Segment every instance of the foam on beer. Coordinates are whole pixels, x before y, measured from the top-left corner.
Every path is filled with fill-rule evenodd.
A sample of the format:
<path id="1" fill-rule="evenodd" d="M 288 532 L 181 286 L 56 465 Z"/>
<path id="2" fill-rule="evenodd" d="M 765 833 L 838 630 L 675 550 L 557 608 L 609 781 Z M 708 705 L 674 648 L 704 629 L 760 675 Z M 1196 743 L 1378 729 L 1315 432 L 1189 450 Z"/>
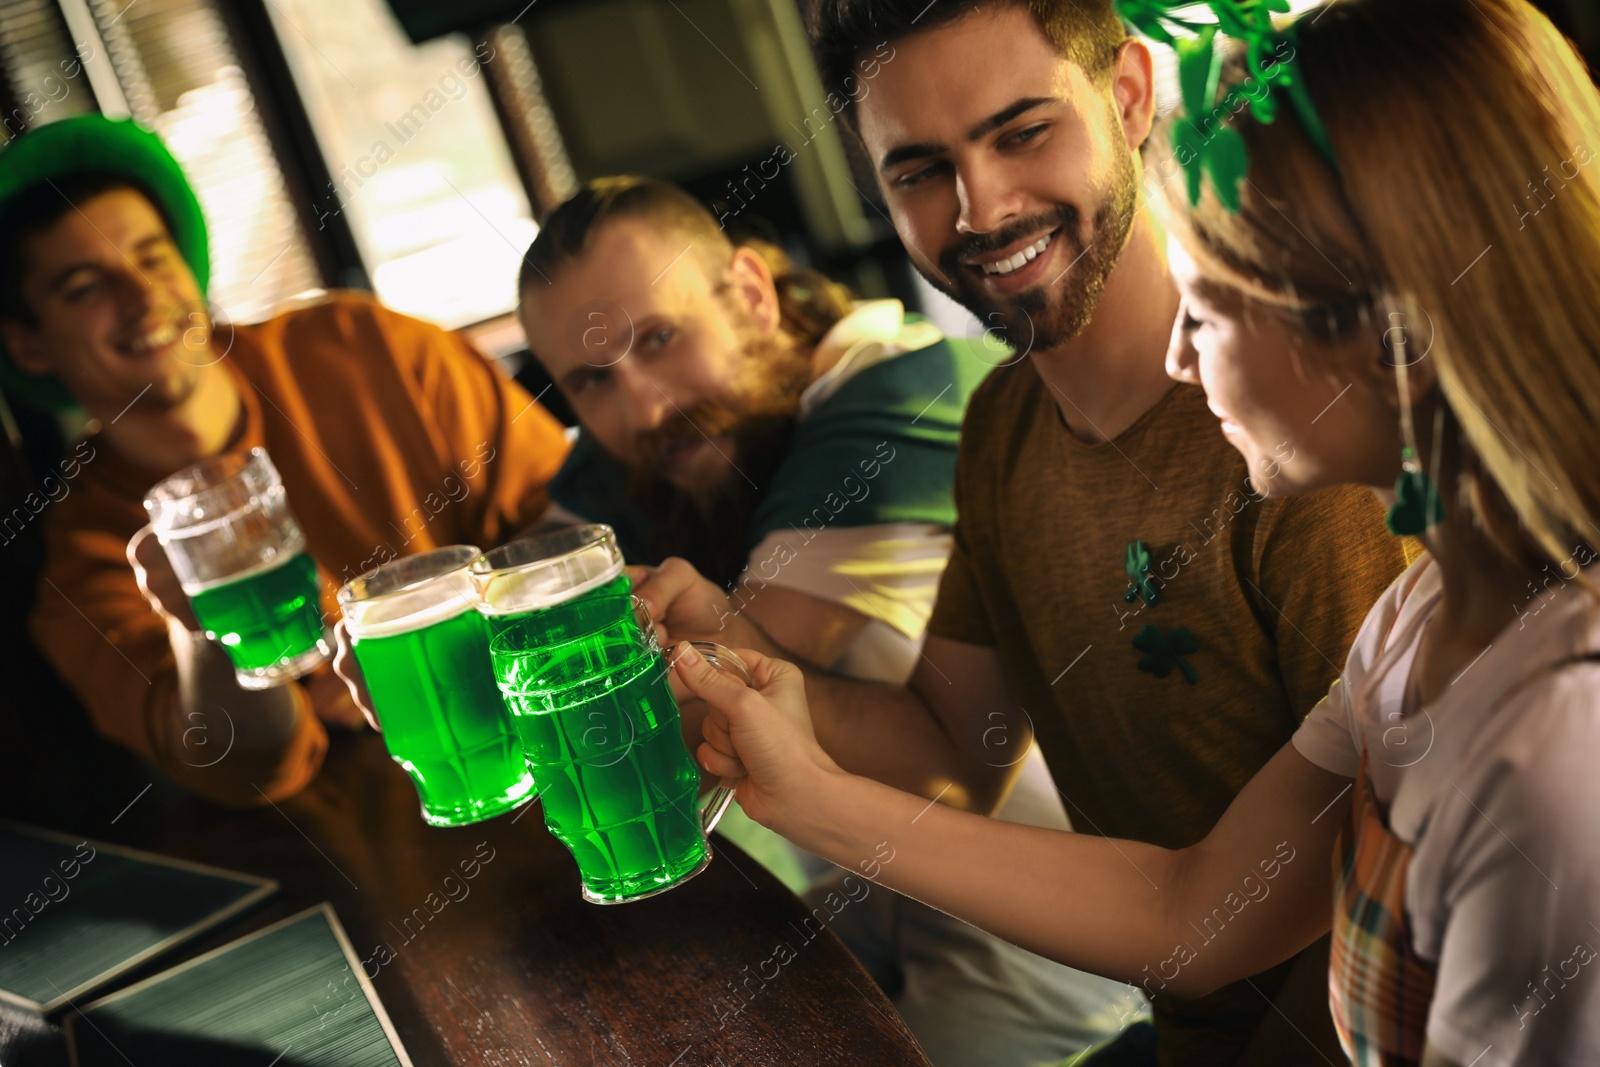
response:
<path id="1" fill-rule="evenodd" d="M 344 612 L 347 628 L 354 637 L 366 639 L 393 636 L 418 630 L 453 618 L 476 607 L 477 597 L 469 576 L 458 570 L 373 599 L 346 606 Z"/>
<path id="2" fill-rule="evenodd" d="M 190 597 L 217 587 L 238 582 L 286 565 L 305 550 L 305 540 L 296 527 L 294 535 L 286 539 L 283 545 L 276 548 L 272 558 L 243 568 L 210 581 L 180 583 L 185 595 Z M 191 536 L 186 530 L 184 536 Z"/>
<path id="3" fill-rule="evenodd" d="M 537 567 L 492 574 L 486 583 L 480 609 L 486 615 L 503 616 L 540 610 L 574 599 L 615 579 L 623 570 L 623 562 L 603 549 L 577 553 L 562 560 L 561 567 Z"/>

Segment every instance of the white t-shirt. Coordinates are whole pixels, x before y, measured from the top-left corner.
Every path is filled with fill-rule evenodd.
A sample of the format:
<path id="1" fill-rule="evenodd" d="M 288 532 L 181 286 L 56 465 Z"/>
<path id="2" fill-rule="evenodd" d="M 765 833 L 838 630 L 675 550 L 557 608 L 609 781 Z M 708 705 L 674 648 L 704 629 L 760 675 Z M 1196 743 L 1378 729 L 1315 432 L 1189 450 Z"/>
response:
<path id="1" fill-rule="evenodd" d="M 1346 671 L 1293 737 L 1295 749 L 1319 767 L 1354 777 L 1365 744 L 1372 783 L 1392 832 L 1414 847 L 1404 901 L 1416 952 L 1439 968 L 1426 1031 L 1428 1042 L 1462 1066 L 1600 1064 L 1600 662 L 1550 668 L 1568 658 L 1600 652 L 1600 605 L 1578 585 L 1550 570 L 1525 604 L 1508 605 L 1509 626 L 1426 708 L 1407 698 L 1410 674 L 1422 635 L 1443 594 L 1439 567 L 1426 555 L 1395 581 L 1367 618 L 1349 654 Z M 1577 573 L 1570 561 L 1561 574 Z"/>
<path id="2" fill-rule="evenodd" d="M 835 663 L 824 665 L 847 678 L 905 684 L 918 664 L 942 574 L 954 541 L 946 527 L 926 523 L 898 522 L 855 527 L 830 527 L 801 536 L 794 531 L 772 531 L 750 554 L 746 574 L 759 574 L 761 583 L 781 586 L 855 609 L 869 621 Z M 879 363 L 940 341 L 943 332 L 928 322 L 905 322 L 903 306 L 896 300 L 859 301 L 852 312 L 835 325 L 817 346 L 817 365 L 826 368 L 803 394 L 797 417 L 801 421 L 852 377 Z M 1019 779 L 994 817 L 1008 821 L 1061 830 L 1071 829 L 1062 802 L 1036 745 L 1029 747 Z"/>
<path id="3" fill-rule="evenodd" d="M 782 567 L 751 563 L 751 570 L 764 576 L 764 584 L 781 586 L 854 609 L 870 621 L 836 663 L 823 665 L 840 674 L 857 679 L 904 684 L 915 669 L 942 574 L 953 543 L 948 528 L 923 523 L 887 523 L 867 526 L 827 528 L 812 534 L 810 541 L 790 530 L 772 532 L 750 553 L 750 561 L 784 561 Z"/>

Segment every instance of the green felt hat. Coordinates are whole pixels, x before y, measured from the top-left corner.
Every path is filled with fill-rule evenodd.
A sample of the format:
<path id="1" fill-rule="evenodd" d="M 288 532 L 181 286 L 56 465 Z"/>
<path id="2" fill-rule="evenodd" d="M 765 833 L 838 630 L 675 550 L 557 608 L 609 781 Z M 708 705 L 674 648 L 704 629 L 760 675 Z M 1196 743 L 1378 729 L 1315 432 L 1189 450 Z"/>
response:
<path id="1" fill-rule="evenodd" d="M 57 181 L 83 172 L 103 172 L 125 176 L 152 195 L 172 227 L 174 240 L 204 293 L 210 277 L 207 229 L 199 203 L 179 164 L 158 136 L 132 121 L 93 114 L 68 118 L 29 130 L 0 151 L 0 214 L 16 196 L 45 181 Z M 0 384 L 9 394 L 54 413 L 77 405 L 67 388 L 56 378 L 27 373 L 17 368 L 0 342 Z"/>

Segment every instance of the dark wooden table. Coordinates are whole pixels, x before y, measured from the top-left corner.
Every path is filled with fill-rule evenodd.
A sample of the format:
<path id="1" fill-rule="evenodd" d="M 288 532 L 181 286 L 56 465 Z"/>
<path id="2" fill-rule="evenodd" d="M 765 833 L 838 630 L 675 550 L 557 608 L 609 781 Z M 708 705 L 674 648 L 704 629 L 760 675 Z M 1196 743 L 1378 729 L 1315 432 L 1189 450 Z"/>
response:
<path id="1" fill-rule="evenodd" d="M 282 889 L 270 904 L 121 981 L 120 986 L 325 899 L 333 904 L 416 1066 L 631 1064 L 635 1067 L 927 1064 L 906 1027 L 858 963 L 778 881 L 732 845 L 717 838 L 711 867 L 681 888 L 638 904 L 603 907 L 583 902 L 572 857 L 546 832 L 537 804 L 475 826 L 445 830 L 424 825 L 409 781 L 371 734 L 337 738 L 320 779 L 304 793 L 280 804 L 250 811 L 224 811 L 159 784 L 136 798 L 105 797 L 105 823 L 61 826 L 70 832 L 273 878 Z M 65 1064 L 58 1024 L 0 1007 L 0 1064 Z"/>

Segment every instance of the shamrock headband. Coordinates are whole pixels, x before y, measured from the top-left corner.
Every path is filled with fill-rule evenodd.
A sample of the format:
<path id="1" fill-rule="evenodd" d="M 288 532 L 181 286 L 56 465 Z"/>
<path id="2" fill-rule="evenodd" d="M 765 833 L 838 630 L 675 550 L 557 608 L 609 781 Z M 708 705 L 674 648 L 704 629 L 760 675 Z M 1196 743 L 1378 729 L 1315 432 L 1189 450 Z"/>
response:
<path id="1" fill-rule="evenodd" d="M 1273 13 L 1290 13 L 1289 0 L 1204 0 L 1218 21 L 1200 24 L 1178 16 L 1177 11 L 1202 6 L 1195 0 L 1114 0 L 1119 16 L 1144 35 L 1172 46 L 1177 53 L 1183 112 L 1175 117 L 1172 135 L 1173 150 L 1186 175 L 1190 204 L 1198 204 L 1205 175 L 1209 175 L 1220 203 L 1232 214 L 1241 209 L 1240 187 L 1248 172 L 1249 154 L 1242 135 L 1222 121 L 1248 104 L 1254 118 L 1265 125 L 1276 120 L 1280 103 L 1274 93 L 1282 93 L 1293 107 L 1311 141 L 1331 166 L 1337 167 L 1327 133 L 1311 101 L 1293 54 L 1287 59 L 1279 58 L 1281 47 L 1297 43 L 1294 24 L 1281 32 L 1272 25 Z M 1217 100 L 1222 58 L 1215 46 L 1219 33 L 1245 42 L 1250 79 L 1232 86 Z M 1268 91 L 1252 95 L 1251 84 L 1265 86 Z M 1215 123 L 1214 132 L 1206 133 L 1202 126 Z M 1195 34 L 1191 37 L 1177 37 L 1174 31 Z"/>

